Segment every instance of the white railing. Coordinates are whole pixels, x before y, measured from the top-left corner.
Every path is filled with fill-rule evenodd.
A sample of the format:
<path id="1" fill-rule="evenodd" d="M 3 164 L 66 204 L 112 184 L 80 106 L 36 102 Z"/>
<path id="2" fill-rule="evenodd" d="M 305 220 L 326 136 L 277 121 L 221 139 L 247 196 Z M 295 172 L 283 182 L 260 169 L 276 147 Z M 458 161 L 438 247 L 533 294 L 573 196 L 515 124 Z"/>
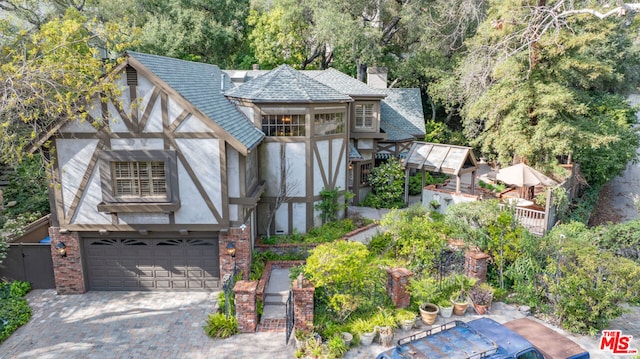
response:
<path id="1" fill-rule="evenodd" d="M 534 210 L 525 208 L 517 207 L 512 207 L 502 204 L 501 203 L 500 207 L 503 211 L 508 209 L 513 211 L 514 216 L 518 221 L 520 225 L 527 229 L 533 234 L 541 236 L 545 235 L 546 229 L 546 220 L 544 211 Z"/>

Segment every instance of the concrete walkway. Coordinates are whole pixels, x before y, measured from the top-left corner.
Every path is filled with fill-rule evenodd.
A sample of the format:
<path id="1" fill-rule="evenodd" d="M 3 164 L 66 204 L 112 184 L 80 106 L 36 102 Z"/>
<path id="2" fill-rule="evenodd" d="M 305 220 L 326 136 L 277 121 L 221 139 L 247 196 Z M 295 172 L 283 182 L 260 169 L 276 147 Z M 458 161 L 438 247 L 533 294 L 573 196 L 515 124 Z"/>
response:
<path id="1" fill-rule="evenodd" d="M 271 272 L 268 284 L 265 290 L 265 299 L 262 318 L 265 319 L 285 319 L 285 304 L 288 297 L 290 286 L 289 269 L 272 269 Z"/>

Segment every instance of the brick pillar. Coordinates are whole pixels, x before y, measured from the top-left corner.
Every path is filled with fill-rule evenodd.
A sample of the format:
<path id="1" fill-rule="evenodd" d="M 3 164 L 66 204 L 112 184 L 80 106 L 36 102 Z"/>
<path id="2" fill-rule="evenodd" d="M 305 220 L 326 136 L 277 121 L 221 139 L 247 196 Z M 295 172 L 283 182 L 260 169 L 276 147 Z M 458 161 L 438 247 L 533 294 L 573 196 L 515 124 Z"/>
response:
<path id="1" fill-rule="evenodd" d="M 314 297 L 315 287 L 306 279 L 300 276 L 292 283 L 293 296 L 294 316 L 295 320 L 294 325 L 294 329 L 309 330 L 313 328 L 314 310 Z"/>
<path id="2" fill-rule="evenodd" d="M 77 232 L 73 232 L 62 234 L 59 227 L 49 227 L 49 234 L 51 241 L 51 251 L 56 288 L 58 294 L 81 294 L 86 292 L 80 249 L 80 238 Z M 61 242 L 65 243 L 66 256 L 62 257 L 57 253 L 56 246 Z"/>
<path id="3" fill-rule="evenodd" d="M 236 317 L 238 321 L 238 328 L 240 333 L 253 333 L 257 330 L 258 320 L 257 309 L 256 292 L 258 281 L 252 281 L 240 280 L 235 284 L 234 289 L 235 297 Z"/>
<path id="4" fill-rule="evenodd" d="M 252 257 L 252 249 L 250 237 L 251 229 L 249 225 L 245 225 L 245 228 L 243 229 L 237 227 L 231 228 L 225 233 L 221 233 L 219 237 L 220 276 L 221 279 L 227 274 L 231 274 L 235 263 L 238 273 L 242 272 L 242 278 L 248 281 L 250 273 Z M 236 249 L 235 259 L 228 254 L 227 246 L 232 241 Z"/>
<path id="5" fill-rule="evenodd" d="M 465 256 L 465 274 L 470 277 L 478 279 L 479 282 L 486 282 L 487 265 L 487 261 L 490 256 L 484 252 L 478 251 L 468 251 Z"/>
<path id="6" fill-rule="evenodd" d="M 410 305 L 410 294 L 407 288 L 409 280 L 413 274 L 410 270 L 403 268 L 387 268 L 387 282 L 386 289 L 388 294 L 391 298 L 396 308 L 404 308 Z"/>

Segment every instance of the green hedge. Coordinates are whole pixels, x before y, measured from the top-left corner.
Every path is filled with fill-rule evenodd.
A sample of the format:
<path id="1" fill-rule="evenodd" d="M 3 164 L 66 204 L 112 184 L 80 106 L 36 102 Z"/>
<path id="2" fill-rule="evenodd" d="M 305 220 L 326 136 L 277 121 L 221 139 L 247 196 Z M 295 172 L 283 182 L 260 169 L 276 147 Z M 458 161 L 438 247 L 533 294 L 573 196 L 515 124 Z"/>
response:
<path id="1" fill-rule="evenodd" d="M 16 281 L 12 283 L 0 283 L 0 344 L 21 326 L 29 321 L 31 314 L 31 309 L 24 298 L 25 294 L 31 289 L 30 283 L 25 282 Z"/>

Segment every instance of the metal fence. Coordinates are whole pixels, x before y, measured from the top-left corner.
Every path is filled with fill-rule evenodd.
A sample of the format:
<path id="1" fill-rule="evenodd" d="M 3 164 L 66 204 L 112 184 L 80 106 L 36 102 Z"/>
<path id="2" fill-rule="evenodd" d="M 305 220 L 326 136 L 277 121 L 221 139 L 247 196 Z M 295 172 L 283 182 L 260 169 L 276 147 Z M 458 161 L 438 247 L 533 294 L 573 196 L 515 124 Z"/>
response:
<path id="1" fill-rule="evenodd" d="M 224 302 L 224 312 L 227 318 L 231 316 L 235 315 L 235 306 L 233 302 L 233 289 L 235 285 L 236 268 L 234 267 L 232 274 L 225 274 L 223 278 L 223 283 L 222 287 L 224 294 L 225 301 Z"/>

